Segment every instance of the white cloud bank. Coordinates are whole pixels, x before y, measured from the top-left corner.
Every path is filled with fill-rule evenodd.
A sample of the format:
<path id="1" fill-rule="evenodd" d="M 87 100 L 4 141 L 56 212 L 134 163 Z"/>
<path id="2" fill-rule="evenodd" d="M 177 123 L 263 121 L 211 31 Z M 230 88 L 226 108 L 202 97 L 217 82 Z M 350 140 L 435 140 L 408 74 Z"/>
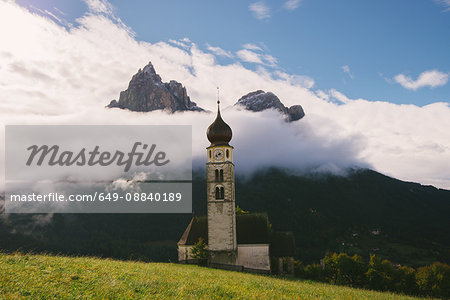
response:
<path id="1" fill-rule="evenodd" d="M 286 105 L 302 104 L 307 116 L 299 122 L 285 123 L 277 112 L 269 111 L 254 113 L 224 109 L 223 117 L 232 126 L 234 134 L 232 142 L 237 162 L 237 172 L 252 171 L 259 167 L 272 165 L 307 170 L 339 170 L 351 166 L 370 166 L 383 173 L 403 179 L 450 188 L 450 108 L 448 103 L 436 103 L 421 107 L 369 101 L 362 99 L 350 99 L 337 91 L 313 91 L 314 80 L 301 76 L 266 70 L 262 65 L 255 71 L 247 69 L 237 62 L 226 65 L 218 64 L 213 54 L 201 50 L 197 45 L 186 39 L 182 46 L 161 42 L 153 44 L 137 41 L 128 29 L 104 13 L 87 15 L 78 20 L 79 25 L 68 29 L 55 23 L 51 19 L 33 14 L 13 3 L 0 2 L 0 34 L 2 41 L 0 52 L 0 121 L 4 124 L 193 124 L 193 152 L 196 162 L 204 162 L 205 148 L 208 144 L 205 135 L 206 127 L 214 120 L 214 115 L 205 113 L 178 113 L 171 116 L 161 112 L 135 113 L 124 110 L 103 108 L 112 99 L 117 99 L 120 91 L 126 88 L 131 76 L 151 60 L 164 82 L 173 79 L 183 83 L 192 99 L 206 109 L 215 110 L 216 86 L 221 86 L 221 98 L 224 108 L 235 103 L 244 94 L 259 89 L 275 92 Z M 0 169 L 4 170 L 4 144 L 0 145 Z M 0 137 L 3 141 L 4 133 L 2 129 Z"/>
<path id="2" fill-rule="evenodd" d="M 410 77 L 403 74 L 399 74 L 394 77 L 394 80 L 402 86 L 407 89 L 414 90 L 414 91 L 420 88 L 425 87 L 429 87 L 433 88 L 445 85 L 448 81 L 449 75 L 445 73 L 440 72 L 436 70 L 428 70 L 430 71 L 425 71 L 420 74 L 416 80 L 414 80 Z"/>

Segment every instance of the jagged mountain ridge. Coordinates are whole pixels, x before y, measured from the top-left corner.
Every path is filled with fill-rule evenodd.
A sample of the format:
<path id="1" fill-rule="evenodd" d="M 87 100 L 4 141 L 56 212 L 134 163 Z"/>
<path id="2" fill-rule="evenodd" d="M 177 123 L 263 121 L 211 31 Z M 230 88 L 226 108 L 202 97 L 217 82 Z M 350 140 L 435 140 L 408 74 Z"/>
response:
<path id="1" fill-rule="evenodd" d="M 241 107 L 251 111 L 258 112 L 268 109 L 275 109 L 285 115 L 286 121 L 291 122 L 299 120 L 305 116 L 304 110 L 301 105 L 294 105 L 288 108 L 281 101 L 274 93 L 270 92 L 265 92 L 262 90 L 258 90 L 247 94 L 241 97 L 234 106 Z"/>
<path id="2" fill-rule="evenodd" d="M 186 88 L 179 82 L 172 80 L 167 83 L 162 82 L 161 78 L 156 72 L 151 62 L 141 70 L 141 69 L 134 75 L 129 83 L 128 88 L 120 93 L 119 101 L 113 99 L 107 107 L 112 108 L 128 109 L 132 111 L 147 112 L 157 110 L 165 110 L 172 113 L 178 111 L 204 111 L 202 108 L 197 106 L 195 102 L 192 102 L 187 94 Z"/>
<path id="3" fill-rule="evenodd" d="M 105 107 L 110 108 L 117 108 L 140 112 L 147 112 L 157 110 L 164 110 L 172 113 L 179 111 L 195 111 L 200 112 L 205 110 L 192 101 L 188 95 L 185 87 L 180 83 L 174 80 L 167 82 L 162 82 L 161 77 L 157 74 L 153 65 L 150 61 L 143 69 L 139 69 L 129 82 L 128 88 L 120 93 L 119 100 L 113 100 Z M 261 90 L 257 90 L 241 97 L 234 106 L 242 107 L 253 112 L 257 112 L 269 109 L 275 109 L 282 113 L 286 117 L 286 121 L 292 122 L 303 118 L 305 114 L 301 105 L 296 105 L 289 107 L 285 107 L 278 97 L 271 92 L 265 92 Z"/>

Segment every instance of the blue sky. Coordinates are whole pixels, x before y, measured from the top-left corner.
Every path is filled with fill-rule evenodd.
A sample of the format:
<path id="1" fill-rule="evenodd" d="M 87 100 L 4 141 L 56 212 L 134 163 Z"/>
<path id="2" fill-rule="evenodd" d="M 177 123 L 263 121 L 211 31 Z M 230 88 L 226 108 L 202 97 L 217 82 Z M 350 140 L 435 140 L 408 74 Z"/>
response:
<path id="1" fill-rule="evenodd" d="M 447 82 L 450 69 L 450 1 L 418 0 L 393 1 L 389 0 L 371 1 L 350 0 L 344 1 L 311 0 L 271 1 L 152 1 L 134 0 L 124 1 L 112 0 L 114 14 L 135 32 L 137 40 L 156 42 L 188 38 L 205 50 L 209 46 L 218 47 L 232 54 L 233 58 L 221 57 L 220 62 L 224 64 L 232 62 L 243 45 L 250 43 L 259 46 L 265 54 L 276 58 L 276 67 L 290 74 L 305 75 L 315 80 L 314 88 L 323 90 L 336 89 L 352 99 L 360 98 L 398 103 L 411 103 L 421 106 L 439 101 L 450 102 L 450 86 Z M 32 6 L 49 12 L 72 23 L 87 11 L 87 4 L 82 1 L 21 0 L 17 2 L 28 7 Z M 438 78 L 426 80 L 422 85 L 406 88 L 394 80 L 400 73 L 414 81 L 425 71 L 438 71 Z M 254 69 L 259 64 L 242 62 L 247 68 Z M 437 80 L 436 86 L 430 86 L 430 81 Z"/>
<path id="2" fill-rule="evenodd" d="M 204 133 L 213 116 L 206 114 L 188 113 L 169 115 L 157 111 L 141 115 L 122 110 L 109 110 L 104 107 L 127 87 L 131 77 L 151 60 L 164 81 L 175 80 L 183 84 L 192 100 L 205 109 L 215 110 L 216 87 L 220 86 L 222 107 L 234 131 L 233 146 L 240 150 L 241 168 L 250 171 L 267 164 L 304 169 L 308 164 L 317 166 L 318 170 L 338 170 L 351 166 L 365 166 L 397 178 L 450 189 L 450 107 L 449 58 L 450 0 L 380 1 L 322 1 L 318 0 L 242 1 L 191 1 L 18 0 L 0 2 L 0 88 L 2 96 L 0 103 L 0 124 L 189 124 L 193 125 L 193 156 L 203 158 L 207 142 Z M 286 106 L 301 104 L 307 115 L 300 121 L 287 124 L 279 120 L 278 112 L 254 113 L 231 108 L 241 96 L 258 89 L 274 92 Z M 251 156 L 255 148 L 271 150 L 258 152 L 258 157 Z"/>

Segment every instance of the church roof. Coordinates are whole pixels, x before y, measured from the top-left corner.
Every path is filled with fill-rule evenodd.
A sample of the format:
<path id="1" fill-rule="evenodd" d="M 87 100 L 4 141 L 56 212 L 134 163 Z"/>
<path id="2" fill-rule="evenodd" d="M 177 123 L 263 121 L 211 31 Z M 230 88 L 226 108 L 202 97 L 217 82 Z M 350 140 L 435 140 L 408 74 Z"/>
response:
<path id="1" fill-rule="evenodd" d="M 295 257 L 295 243 L 294 236 L 292 232 L 276 232 L 276 231 L 271 233 L 270 242 L 270 255 L 276 257 Z"/>
<path id="2" fill-rule="evenodd" d="M 198 242 L 198 241 L 201 237 L 206 244 L 208 242 L 207 225 L 207 217 L 205 216 L 194 216 L 189 224 L 186 229 L 178 243 L 178 244 L 183 245 L 193 245 Z"/>
<path id="3" fill-rule="evenodd" d="M 237 243 L 240 244 L 269 244 L 269 222 L 267 214 L 257 213 L 252 213 L 250 214 L 236 214 L 236 221 Z"/>
<path id="4" fill-rule="evenodd" d="M 240 214 L 236 215 L 236 224 L 237 244 L 269 244 L 269 224 L 267 214 L 255 214 Z M 193 217 L 192 219 L 178 243 L 180 245 L 193 245 L 198 242 L 199 238 L 202 238 L 208 244 L 207 216 L 201 216 L 199 217 Z"/>
<path id="5" fill-rule="evenodd" d="M 225 123 L 221 116 L 219 105 L 218 108 L 217 116 L 214 122 L 208 127 L 207 132 L 207 137 L 210 142 L 211 142 L 211 146 L 228 145 L 232 137 L 232 131 L 230 127 L 227 123 Z"/>

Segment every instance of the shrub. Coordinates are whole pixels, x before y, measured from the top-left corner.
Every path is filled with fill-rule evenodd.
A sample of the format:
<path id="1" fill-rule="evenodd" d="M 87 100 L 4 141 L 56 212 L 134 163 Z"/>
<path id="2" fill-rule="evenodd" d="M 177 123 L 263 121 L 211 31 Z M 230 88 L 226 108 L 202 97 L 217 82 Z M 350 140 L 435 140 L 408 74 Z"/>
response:
<path id="1" fill-rule="evenodd" d="M 395 281 L 395 291 L 404 293 L 413 294 L 417 294 L 418 290 L 417 284 L 416 281 L 416 270 L 412 268 L 404 266 L 400 266 L 397 270 L 396 272 Z"/>
<path id="2" fill-rule="evenodd" d="M 294 273 L 295 277 L 301 278 L 305 278 L 306 280 L 304 269 L 306 267 L 304 267 L 302 262 L 298 260 L 294 260 Z"/>
<path id="3" fill-rule="evenodd" d="M 317 281 L 325 281 L 323 270 L 322 266 L 319 264 L 312 264 L 306 266 L 303 271 L 304 277 L 305 279 L 309 279 Z"/>
<path id="4" fill-rule="evenodd" d="M 391 262 L 387 260 L 382 260 L 374 255 L 371 255 L 366 274 L 367 284 L 369 288 L 377 290 L 393 290 L 395 289 L 394 285 L 395 281 L 395 271 L 396 271 Z"/>
<path id="5" fill-rule="evenodd" d="M 327 253 L 323 260 L 324 268 L 324 273 L 325 277 L 328 282 L 333 283 L 344 285 L 357 286 L 362 286 L 364 282 L 365 276 L 366 267 L 363 259 L 359 255 L 355 255 L 351 257 L 344 253 L 337 254 L 335 253 L 331 254 Z"/>
<path id="6" fill-rule="evenodd" d="M 208 256 L 208 253 L 207 246 L 203 239 L 201 238 L 199 238 L 198 242 L 193 246 L 191 251 L 192 255 L 193 258 L 198 260 L 200 264 L 205 264 L 207 260 Z"/>
<path id="7" fill-rule="evenodd" d="M 416 295 L 420 294 L 428 296 L 439 297 L 446 299 L 450 299 L 450 266 L 442 263 L 436 262 L 431 265 L 419 268 L 416 272 L 414 268 L 403 266 L 394 267 L 390 261 L 371 255 L 367 265 L 362 257 L 356 254 L 351 257 L 344 253 L 326 253 L 325 257 L 321 260 L 321 264 L 313 264 L 305 266 L 299 261 L 295 261 L 295 276 L 300 278 L 328 282 L 334 284 L 346 285 L 356 287 L 366 287 L 375 290 L 385 291 L 388 290 L 412 295 Z"/>
<path id="8" fill-rule="evenodd" d="M 445 298 L 450 298 L 450 266 L 446 264 L 436 262 L 429 266 L 421 267 L 417 270 L 416 277 L 416 281 L 420 292 L 426 295 Z"/>
<path id="9" fill-rule="evenodd" d="M 337 254 L 335 253 L 332 254 L 328 252 L 322 260 L 323 268 L 323 272 L 324 278 L 327 282 L 332 283 L 336 283 L 337 279 Z"/>

